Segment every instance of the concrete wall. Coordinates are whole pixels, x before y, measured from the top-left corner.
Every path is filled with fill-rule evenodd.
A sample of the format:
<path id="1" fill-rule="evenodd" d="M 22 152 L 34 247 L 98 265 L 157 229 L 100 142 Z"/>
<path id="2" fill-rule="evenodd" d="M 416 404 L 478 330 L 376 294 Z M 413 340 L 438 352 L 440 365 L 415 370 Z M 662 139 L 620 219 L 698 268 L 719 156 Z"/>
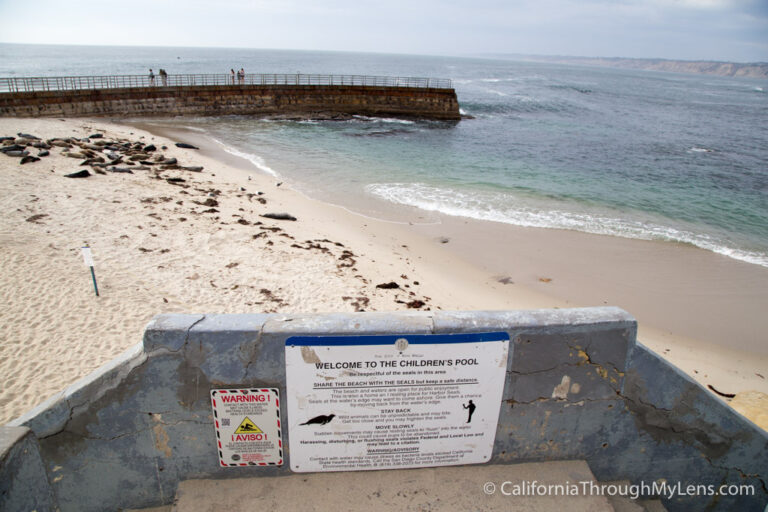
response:
<path id="1" fill-rule="evenodd" d="M 426 89 L 399 87 L 389 87 L 294 85 L 229 85 L 225 86 L 196 86 L 24 92 L 0 94 L 0 116 L 21 117 L 38 117 L 129 116 L 133 117 L 187 115 L 277 115 L 291 117 L 330 117 L 342 115 L 392 116 L 446 120 L 460 120 L 458 101 L 454 89 Z"/>
<path id="2" fill-rule="evenodd" d="M 36 510 L 41 512 L 55 509 L 55 498 L 47 476 L 45 466 L 41 458 L 37 439 L 30 429 L 25 427 L 6 427 L 0 427 L 0 511 L 31 511 Z"/>
<path id="3" fill-rule="evenodd" d="M 664 502 L 670 510 L 712 509 L 763 511 L 768 498 L 765 479 L 768 474 L 768 435 L 636 342 L 636 322 L 627 313 L 615 308 L 495 312 L 370 313 L 322 315 L 165 315 L 155 318 L 146 329 L 143 343 L 11 424 L 31 427 L 37 437 L 53 493 L 62 511 L 89 511 L 145 507 L 171 502 L 180 479 L 288 475 L 289 449 L 283 467 L 220 468 L 208 391 L 215 387 L 277 387 L 285 397 L 284 340 L 294 335 L 428 334 L 507 331 L 512 341 L 492 463 L 585 459 L 600 480 L 628 479 L 636 483 L 664 479 L 673 484 L 753 484 L 757 495 L 736 497 L 683 496 Z M 288 430 L 284 428 L 285 447 L 289 448 Z M 281 417 L 288 416 L 283 400 Z"/>

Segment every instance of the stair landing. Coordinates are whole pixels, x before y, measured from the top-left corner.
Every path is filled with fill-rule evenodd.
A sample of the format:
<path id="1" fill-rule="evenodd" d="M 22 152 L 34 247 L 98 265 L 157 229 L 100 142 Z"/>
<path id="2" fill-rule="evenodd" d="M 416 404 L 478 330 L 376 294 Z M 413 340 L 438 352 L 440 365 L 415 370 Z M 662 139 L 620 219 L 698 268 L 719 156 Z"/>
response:
<path id="1" fill-rule="evenodd" d="M 275 512 L 367 511 L 372 512 L 399 510 L 437 511 L 446 510 L 560 512 L 565 510 L 576 512 L 611 512 L 613 508 L 605 496 L 506 496 L 501 493 L 502 483 L 509 482 L 503 490 L 512 493 L 515 485 L 537 481 L 536 485 L 575 483 L 596 480 L 585 461 L 558 461 L 554 462 L 508 465 L 487 465 L 401 470 L 298 474 L 282 477 L 215 480 L 190 480 L 180 483 L 172 512 L 252 512 L 256 510 Z M 487 482 L 495 484 L 495 492 L 488 494 L 491 489 Z"/>

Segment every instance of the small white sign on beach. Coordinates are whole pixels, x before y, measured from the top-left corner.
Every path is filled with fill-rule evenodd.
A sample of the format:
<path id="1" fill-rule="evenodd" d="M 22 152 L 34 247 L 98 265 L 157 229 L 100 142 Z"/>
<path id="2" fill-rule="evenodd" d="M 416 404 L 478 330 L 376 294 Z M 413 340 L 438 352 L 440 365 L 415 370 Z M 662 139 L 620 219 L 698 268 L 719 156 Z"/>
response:
<path id="1" fill-rule="evenodd" d="M 87 246 L 85 246 L 81 248 L 82 254 L 84 260 L 85 266 L 90 267 L 95 267 L 94 262 L 92 254 L 91 248 Z"/>
<path id="2" fill-rule="evenodd" d="M 278 389 L 274 388 L 256 389 L 211 389 L 211 397 L 220 467 L 273 466 L 283 464 L 283 452 Z"/>
<path id="3" fill-rule="evenodd" d="M 492 454 L 505 379 L 510 337 L 503 332 L 447 335 L 404 335 L 317 337 L 290 337 L 285 344 L 291 470 L 298 472 L 369 470 L 487 463 Z"/>

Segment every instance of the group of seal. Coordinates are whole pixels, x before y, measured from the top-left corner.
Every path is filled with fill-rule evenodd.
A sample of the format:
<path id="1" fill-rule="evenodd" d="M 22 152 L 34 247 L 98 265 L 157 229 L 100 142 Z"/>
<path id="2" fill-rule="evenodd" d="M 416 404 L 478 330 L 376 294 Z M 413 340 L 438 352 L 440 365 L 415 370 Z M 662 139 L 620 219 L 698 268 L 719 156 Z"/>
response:
<path id="1" fill-rule="evenodd" d="M 41 157 L 49 156 L 51 147 L 47 142 L 43 142 L 39 137 L 29 134 L 19 132 L 16 137 L 10 136 L 6 136 L 0 137 L 0 152 L 10 157 L 21 157 L 20 164 L 24 164 L 39 161 Z M 29 148 L 36 148 L 39 150 L 37 156 L 30 155 Z"/>
<path id="2" fill-rule="evenodd" d="M 84 159 L 79 165 L 89 167 L 96 173 L 106 175 L 106 171 L 118 173 L 132 173 L 136 170 L 153 170 L 157 172 L 165 170 L 176 169 L 197 172 L 203 171 L 203 166 L 180 166 L 176 158 L 169 158 L 161 153 L 156 154 L 157 149 L 156 145 L 117 139 L 107 139 L 100 133 L 95 133 L 83 138 L 68 137 L 43 140 L 33 134 L 18 133 L 16 137 L 0 137 L 0 152 L 10 157 L 21 157 L 20 164 L 39 161 L 41 157 L 49 156 L 53 147 L 62 147 L 62 155 L 73 158 Z M 73 178 L 87 177 L 91 175 L 86 169 L 65 176 Z M 177 147 L 198 149 L 185 143 L 177 143 Z M 30 148 L 37 148 L 39 151 L 36 157 L 30 154 Z M 168 148 L 162 146 L 163 151 Z"/>

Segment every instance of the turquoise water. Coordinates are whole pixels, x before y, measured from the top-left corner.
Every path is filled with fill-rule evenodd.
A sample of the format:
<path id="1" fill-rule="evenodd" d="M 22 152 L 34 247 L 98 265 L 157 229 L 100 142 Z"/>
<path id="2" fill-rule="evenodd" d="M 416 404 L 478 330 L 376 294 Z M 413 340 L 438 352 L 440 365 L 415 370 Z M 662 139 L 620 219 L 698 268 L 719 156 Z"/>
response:
<path id="1" fill-rule="evenodd" d="M 170 73 L 218 73 L 242 67 L 248 72 L 345 73 L 453 78 L 462 112 L 475 118 L 456 123 L 424 122 L 360 117 L 349 121 L 274 121 L 237 117 L 181 120 L 182 124 L 207 133 L 232 152 L 249 158 L 258 170 L 289 181 L 312 196 L 343 203 L 345 197 L 355 198 L 348 206 L 379 201 L 472 218 L 528 226 L 568 229 L 617 236 L 688 243 L 743 261 L 768 267 L 768 80 L 671 74 L 480 59 L 312 52 L 171 48 L 61 48 L 0 45 L 0 76 L 25 76 L 94 74 L 144 74 L 147 68 L 165 68 Z"/>

